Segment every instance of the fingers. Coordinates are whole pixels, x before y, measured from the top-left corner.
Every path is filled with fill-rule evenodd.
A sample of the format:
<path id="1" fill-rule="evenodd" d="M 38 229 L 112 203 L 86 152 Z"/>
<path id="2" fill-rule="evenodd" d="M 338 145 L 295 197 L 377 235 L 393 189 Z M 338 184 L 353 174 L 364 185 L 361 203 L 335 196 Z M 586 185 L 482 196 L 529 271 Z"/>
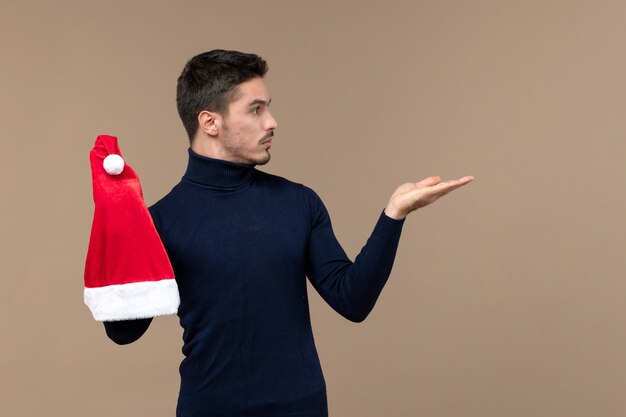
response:
<path id="1" fill-rule="evenodd" d="M 424 179 L 416 183 L 419 186 L 423 186 L 421 187 L 428 186 L 432 186 L 440 183 L 442 179 L 438 176 L 432 176 Z"/>
<path id="2" fill-rule="evenodd" d="M 454 180 L 450 180 L 442 182 L 440 176 L 432 176 L 424 179 L 416 183 L 419 187 L 428 187 L 435 186 L 443 188 L 446 188 L 450 186 L 459 186 L 464 185 L 474 180 L 474 176 L 465 176 L 461 178 Z"/>
<path id="3" fill-rule="evenodd" d="M 440 188 L 444 195 L 458 188 L 471 182 L 474 178 L 471 176 L 467 176 L 455 180 L 451 180 L 443 182 L 437 184 L 436 188 Z"/>
<path id="4" fill-rule="evenodd" d="M 475 178 L 472 176 L 466 176 L 461 178 L 450 180 L 444 181 L 439 184 L 455 184 L 460 183 L 464 184 L 469 182 L 473 180 Z"/>
<path id="5" fill-rule="evenodd" d="M 415 190 L 414 196 L 422 194 L 424 196 L 430 196 L 426 199 L 433 199 L 433 201 L 466 184 L 472 181 L 475 178 L 472 176 L 466 176 L 458 179 L 445 181 L 441 182 L 439 177 L 430 177 L 417 183 L 422 185 L 422 187 Z M 429 182 L 433 185 L 426 186 Z M 435 182 L 437 178 L 439 181 Z"/>
<path id="6" fill-rule="evenodd" d="M 456 181 L 460 181 L 464 184 L 468 183 L 474 180 L 474 177 L 472 176 L 465 176 L 461 178 Z"/>

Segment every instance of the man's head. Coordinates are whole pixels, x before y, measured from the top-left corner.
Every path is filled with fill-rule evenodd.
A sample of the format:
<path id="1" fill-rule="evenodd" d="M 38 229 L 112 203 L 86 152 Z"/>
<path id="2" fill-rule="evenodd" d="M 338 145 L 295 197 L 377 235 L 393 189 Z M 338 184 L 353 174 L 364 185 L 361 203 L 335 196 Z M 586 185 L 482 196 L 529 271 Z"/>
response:
<path id="1" fill-rule="evenodd" d="M 259 56 L 235 51 L 213 50 L 195 56 L 187 63 L 178 80 L 177 91 L 177 103 L 178 111 L 191 143 L 192 148 L 202 148 L 211 156 L 238 162 L 257 164 L 263 164 L 269 162 L 269 147 L 276 123 L 268 109 L 270 98 L 263 79 L 268 69 L 266 62 Z"/>

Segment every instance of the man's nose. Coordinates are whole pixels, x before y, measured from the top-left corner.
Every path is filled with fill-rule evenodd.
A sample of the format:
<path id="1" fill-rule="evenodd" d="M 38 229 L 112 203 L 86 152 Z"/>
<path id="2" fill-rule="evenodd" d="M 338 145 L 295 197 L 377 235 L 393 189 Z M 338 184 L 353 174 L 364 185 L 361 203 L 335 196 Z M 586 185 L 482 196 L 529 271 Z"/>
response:
<path id="1" fill-rule="evenodd" d="M 273 116 L 271 112 L 268 111 L 268 116 L 269 116 L 266 122 L 266 129 L 264 130 L 272 130 L 277 128 L 277 122 Z"/>

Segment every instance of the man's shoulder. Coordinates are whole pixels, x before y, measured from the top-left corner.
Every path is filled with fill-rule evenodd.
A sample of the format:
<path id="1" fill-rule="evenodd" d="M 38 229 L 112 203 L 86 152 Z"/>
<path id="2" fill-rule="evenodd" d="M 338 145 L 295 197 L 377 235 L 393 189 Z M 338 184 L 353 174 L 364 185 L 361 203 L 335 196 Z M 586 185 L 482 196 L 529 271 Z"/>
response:
<path id="1" fill-rule="evenodd" d="M 263 171 L 258 171 L 259 175 L 258 177 L 260 182 L 273 186 L 275 188 L 283 190 L 283 191 L 296 193 L 310 203 L 312 202 L 316 204 L 322 201 L 314 189 L 307 185 L 275 174 L 271 174 Z"/>
<path id="2" fill-rule="evenodd" d="M 173 205 L 178 205 L 181 201 L 185 201 L 185 199 L 178 198 L 181 191 L 181 183 L 178 183 L 168 192 L 148 208 L 153 213 L 161 209 L 163 209 Z"/>
<path id="3" fill-rule="evenodd" d="M 284 188 L 297 190 L 301 190 L 307 187 L 297 181 L 291 180 L 276 174 L 272 174 L 264 171 L 257 170 L 257 179 L 260 183 L 273 186 Z"/>

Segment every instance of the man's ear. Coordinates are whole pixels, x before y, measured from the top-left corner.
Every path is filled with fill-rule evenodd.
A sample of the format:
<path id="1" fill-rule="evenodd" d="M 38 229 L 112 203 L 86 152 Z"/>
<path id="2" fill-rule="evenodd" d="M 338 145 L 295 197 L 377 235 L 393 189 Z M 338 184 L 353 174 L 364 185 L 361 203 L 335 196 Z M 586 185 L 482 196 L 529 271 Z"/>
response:
<path id="1" fill-rule="evenodd" d="M 204 110 L 198 114 L 198 122 L 199 130 L 212 137 L 216 137 L 219 133 L 222 127 L 222 118 L 220 114 L 216 112 L 212 112 Z"/>

